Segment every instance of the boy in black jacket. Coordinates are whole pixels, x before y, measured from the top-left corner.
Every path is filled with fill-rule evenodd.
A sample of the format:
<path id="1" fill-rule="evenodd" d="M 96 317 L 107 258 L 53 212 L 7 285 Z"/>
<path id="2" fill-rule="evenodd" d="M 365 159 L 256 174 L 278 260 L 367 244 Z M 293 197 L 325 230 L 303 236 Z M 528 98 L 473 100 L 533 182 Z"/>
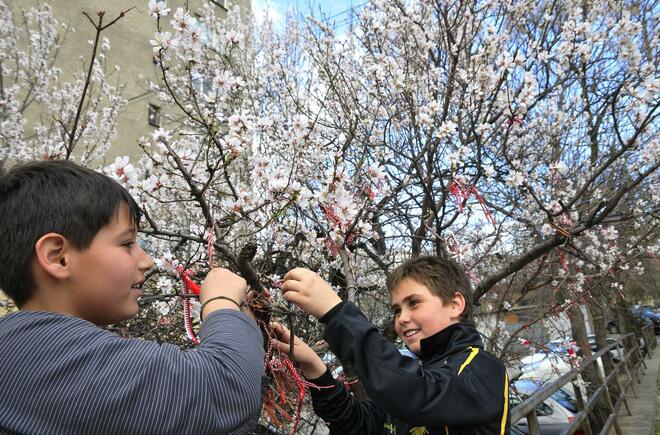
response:
<path id="1" fill-rule="evenodd" d="M 466 274 L 452 261 L 430 256 L 409 260 L 397 268 L 388 279 L 396 332 L 408 348 L 418 356 L 419 362 L 402 355 L 351 302 L 343 302 L 327 283 L 314 272 L 304 269 L 293 269 L 286 275 L 283 287 L 284 297 L 326 324 L 325 338 L 332 350 L 342 362 L 351 364 L 371 399 L 361 403 L 344 389 L 342 383 L 334 379 L 319 356 L 298 338 L 294 338 L 294 354 L 306 378 L 315 384 L 335 388 L 311 389 L 315 412 L 325 420 L 334 434 L 499 434 L 509 434 L 508 395 L 508 382 L 504 366 L 498 359 L 484 350 L 479 334 L 470 322 L 471 309 L 470 288 Z M 279 349 L 288 352 L 288 332 L 282 325 L 276 325 Z"/>

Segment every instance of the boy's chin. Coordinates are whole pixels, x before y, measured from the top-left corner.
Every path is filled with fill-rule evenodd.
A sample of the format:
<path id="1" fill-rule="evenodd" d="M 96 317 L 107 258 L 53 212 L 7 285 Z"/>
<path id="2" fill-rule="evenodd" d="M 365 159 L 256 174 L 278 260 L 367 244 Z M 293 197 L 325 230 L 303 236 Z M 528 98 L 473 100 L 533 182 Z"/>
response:
<path id="1" fill-rule="evenodd" d="M 415 354 L 415 355 L 419 355 L 421 348 L 419 341 L 418 342 L 409 344 L 406 346 L 408 350 Z"/>
<path id="2" fill-rule="evenodd" d="M 137 303 L 135 309 L 127 310 L 121 313 L 115 313 L 116 315 L 110 317 L 110 316 L 99 321 L 95 322 L 98 326 L 105 326 L 117 324 L 135 318 L 138 312 Z"/>
<path id="3" fill-rule="evenodd" d="M 137 316 L 139 309 L 136 302 L 134 309 L 130 311 L 130 312 L 123 316 L 119 322 L 125 321 L 133 319 Z"/>

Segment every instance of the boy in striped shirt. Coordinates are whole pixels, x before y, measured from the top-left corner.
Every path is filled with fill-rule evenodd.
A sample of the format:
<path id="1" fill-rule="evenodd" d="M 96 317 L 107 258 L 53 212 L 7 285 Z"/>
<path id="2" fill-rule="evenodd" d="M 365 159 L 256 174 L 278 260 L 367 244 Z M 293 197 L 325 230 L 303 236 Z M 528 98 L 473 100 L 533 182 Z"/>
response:
<path id="1" fill-rule="evenodd" d="M 170 434 L 253 433 L 261 408 L 260 389 L 263 366 L 262 336 L 253 319 L 240 310 L 248 287 L 243 279 L 224 269 L 212 269 L 202 286 L 200 300 L 204 305 L 200 347 L 182 352 L 177 346 L 136 339 L 124 339 L 100 327 L 136 316 L 144 275 L 154 264 L 136 240 L 140 209 L 128 192 L 109 177 L 67 161 L 40 161 L 15 167 L 0 179 L 0 287 L 21 309 L 0 319 L 0 433 L 41 434 Z"/>

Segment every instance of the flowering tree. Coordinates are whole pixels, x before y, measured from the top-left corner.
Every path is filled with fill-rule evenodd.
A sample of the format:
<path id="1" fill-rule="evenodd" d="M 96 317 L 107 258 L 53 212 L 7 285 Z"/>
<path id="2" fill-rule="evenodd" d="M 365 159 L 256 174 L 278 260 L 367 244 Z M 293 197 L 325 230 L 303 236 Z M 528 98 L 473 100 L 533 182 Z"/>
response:
<path id="1" fill-rule="evenodd" d="M 79 71 L 68 81 L 56 64 L 57 54 L 69 31 L 67 26 L 58 22 L 47 4 L 20 11 L 9 2 L 1 0 L 0 8 L 0 162 L 50 158 L 70 158 L 76 146 L 79 161 L 83 164 L 89 164 L 106 152 L 116 135 L 116 122 L 118 111 L 126 102 L 121 97 L 121 90 L 108 82 L 105 65 L 105 54 L 110 48 L 109 39 L 100 36 L 102 32 L 123 16 L 125 12 L 110 21 L 103 22 L 103 13 L 94 18 L 87 16 L 95 30 L 91 57 L 87 69 Z"/>
<path id="2" fill-rule="evenodd" d="M 158 266 L 149 279 L 152 294 L 143 299 L 157 319 L 154 330 L 179 321 L 181 278 L 201 279 L 210 266 L 221 264 L 241 272 L 253 286 L 270 288 L 272 314 L 293 324 L 297 333 L 314 342 L 320 336 L 316 326 L 284 304 L 274 283 L 293 266 L 317 269 L 346 298 L 358 304 L 375 323 L 387 329 L 389 298 L 383 287 L 386 273 L 407 257 L 429 253 L 451 257 L 463 264 L 473 281 L 478 314 L 496 319 L 485 323 L 489 348 L 498 354 L 517 337 L 504 332 L 503 315 L 511 306 L 540 294 L 544 299 L 535 322 L 568 312 L 577 341 L 586 339 L 578 303 L 620 296 L 621 274 L 636 271 L 639 257 L 657 255 L 658 165 L 658 40 L 652 4 L 643 1 L 533 2 L 519 0 L 466 2 L 371 0 L 345 33 L 336 34 L 327 19 L 290 20 L 282 32 L 267 22 L 260 26 L 243 22 L 235 9 L 221 22 L 208 5 L 198 19 L 182 8 L 172 10 L 165 2 L 152 0 L 147 4 L 154 23 L 153 47 L 161 75 L 150 86 L 167 105 L 165 127 L 138 142 L 145 155 L 136 162 L 121 157 L 104 169 L 139 198 L 147 218 L 142 231 Z M 2 128 L 10 158 L 32 158 L 45 154 L 17 131 Z M 64 128 L 37 143 L 58 143 L 60 153 L 70 154 L 71 124 L 63 121 Z M 3 96 L 2 122 L 21 125 L 20 104 Z M 17 84 L 12 96 L 48 80 L 39 72 L 40 79 Z M 108 143 L 90 136 L 90 143 Z"/>
<path id="3" fill-rule="evenodd" d="M 322 20 L 290 21 L 282 34 L 267 24 L 256 30 L 240 22 L 236 10 L 223 22 L 217 21 L 208 7 L 199 23 L 181 8 L 172 13 L 162 1 L 149 3 L 158 28 L 152 43 L 162 66 L 162 81 L 153 84 L 165 101 L 175 104 L 176 129 L 162 130 L 141 142 L 147 156 L 139 165 L 151 174 L 140 186 L 123 171 L 125 161 L 110 168 L 141 194 L 151 221 L 151 234 L 186 242 L 188 253 L 180 261 L 205 261 L 209 232 L 227 264 L 236 264 L 235 253 L 248 241 L 257 241 L 263 272 L 280 274 L 293 264 L 307 264 L 336 275 L 351 301 L 380 290 L 384 273 L 404 258 L 426 252 L 455 257 L 466 266 L 475 282 L 475 302 L 498 305 L 544 287 L 569 289 L 557 302 L 584 294 L 590 280 L 613 270 L 641 251 L 655 252 L 657 194 L 639 195 L 658 179 L 656 44 L 652 30 L 651 9 L 644 3 L 615 8 L 605 1 L 578 5 L 513 2 L 457 3 L 372 2 L 364 7 L 357 23 L 340 37 Z M 647 229 L 628 240 L 629 247 L 619 246 L 617 224 L 626 221 Z"/>
<path id="4" fill-rule="evenodd" d="M 657 123 L 658 110 L 657 49 L 652 7 L 644 2 L 589 2 L 580 4 L 514 1 L 464 2 L 404 2 L 375 0 L 364 6 L 358 20 L 344 34 L 336 35 L 326 20 L 310 17 L 304 22 L 290 20 L 280 33 L 268 23 L 256 29 L 240 22 L 237 10 L 220 24 L 208 8 L 199 22 L 182 9 L 171 12 L 163 2 L 149 2 L 157 31 L 152 42 L 162 70 L 161 80 L 152 86 L 177 109 L 171 115 L 176 125 L 140 142 L 147 156 L 138 164 L 151 175 L 128 177 L 121 160 L 108 171 L 119 174 L 142 200 L 150 220 L 146 233 L 167 243 L 153 242 L 164 266 L 176 280 L 178 262 L 203 272 L 212 260 L 208 247 L 215 247 L 218 261 L 239 268 L 238 250 L 253 241 L 259 247 L 252 265 L 265 278 L 274 280 L 294 265 L 316 268 L 340 289 L 342 296 L 359 304 L 379 325 L 387 326 L 387 295 L 383 293 L 384 274 L 406 257 L 429 253 L 454 257 L 470 271 L 480 311 L 497 313 L 537 292 L 547 296 L 537 320 L 569 312 L 577 339 L 585 338 L 578 305 L 598 294 L 615 294 L 619 284 L 615 271 L 637 267 L 636 256 L 657 253 L 657 194 L 649 187 L 657 183 L 658 154 Z M 498 353 L 511 341 L 500 321 L 491 323 L 490 347 Z M 297 331 L 314 334 L 304 323 Z"/>

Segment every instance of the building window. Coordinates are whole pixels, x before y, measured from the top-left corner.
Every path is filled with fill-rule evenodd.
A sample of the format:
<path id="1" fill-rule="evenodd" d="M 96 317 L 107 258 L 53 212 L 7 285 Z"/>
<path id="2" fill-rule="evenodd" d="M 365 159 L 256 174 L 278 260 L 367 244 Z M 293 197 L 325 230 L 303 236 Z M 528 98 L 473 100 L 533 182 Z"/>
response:
<path id="1" fill-rule="evenodd" d="M 205 95 L 208 94 L 215 94 L 215 89 L 212 78 L 210 76 L 206 76 L 199 73 L 192 73 L 192 86 L 196 93 Z"/>
<path id="2" fill-rule="evenodd" d="M 161 114 L 160 111 L 160 107 L 153 104 L 149 104 L 148 111 L 148 124 L 155 127 L 160 127 L 160 118 Z"/>

